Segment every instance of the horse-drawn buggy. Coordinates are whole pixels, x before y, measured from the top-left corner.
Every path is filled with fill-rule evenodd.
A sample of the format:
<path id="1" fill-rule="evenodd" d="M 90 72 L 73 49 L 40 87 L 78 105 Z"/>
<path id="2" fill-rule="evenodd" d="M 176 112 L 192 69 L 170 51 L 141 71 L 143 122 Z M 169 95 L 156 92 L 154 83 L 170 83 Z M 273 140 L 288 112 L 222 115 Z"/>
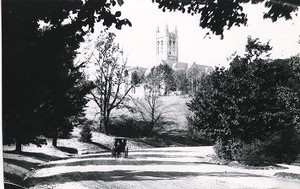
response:
<path id="1" fill-rule="evenodd" d="M 128 147 L 126 146 L 127 140 L 126 138 L 122 137 L 118 137 L 114 139 L 114 146 L 111 152 L 111 156 L 115 158 L 118 158 L 122 156 L 123 155 L 126 159 L 128 156 Z"/>

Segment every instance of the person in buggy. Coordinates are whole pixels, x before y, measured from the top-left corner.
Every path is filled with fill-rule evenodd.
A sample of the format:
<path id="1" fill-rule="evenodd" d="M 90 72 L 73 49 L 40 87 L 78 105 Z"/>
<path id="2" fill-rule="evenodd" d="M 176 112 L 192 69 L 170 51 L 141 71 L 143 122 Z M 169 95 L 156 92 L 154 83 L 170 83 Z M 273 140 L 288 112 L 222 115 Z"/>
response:
<path id="1" fill-rule="evenodd" d="M 114 147 L 113 147 L 111 156 L 115 158 L 120 158 L 122 154 L 123 154 L 126 159 L 128 156 L 128 147 L 126 147 L 127 139 L 122 137 L 118 137 L 113 140 L 115 140 L 114 143 Z"/>

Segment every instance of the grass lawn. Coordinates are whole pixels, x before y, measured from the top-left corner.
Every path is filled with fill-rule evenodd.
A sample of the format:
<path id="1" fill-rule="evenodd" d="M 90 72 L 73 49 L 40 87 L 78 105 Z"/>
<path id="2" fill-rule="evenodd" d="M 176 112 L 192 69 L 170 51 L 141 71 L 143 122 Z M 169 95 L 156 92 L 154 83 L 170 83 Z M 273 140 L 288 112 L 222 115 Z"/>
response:
<path id="1" fill-rule="evenodd" d="M 18 154 L 14 152 L 15 146 L 3 146 L 4 154 L 3 152 L 4 160 L 4 173 L 5 181 L 21 185 L 26 185 L 23 179 L 29 176 L 40 166 L 50 161 L 67 158 L 73 156 L 77 157 L 83 154 L 95 153 L 109 151 L 112 149 L 114 142 L 114 137 L 105 135 L 105 134 L 97 132 L 93 132 L 92 143 L 85 143 L 79 142 L 80 132 L 80 128 L 75 128 L 70 139 L 58 139 L 58 147 L 53 147 L 51 143 L 51 139 L 48 139 L 48 144 L 40 148 L 33 145 L 23 146 L 22 149 L 23 153 Z M 170 107 L 169 114 L 167 115 L 167 119 L 172 121 L 172 124 L 166 125 L 162 130 L 159 137 L 157 138 L 128 139 L 128 144 L 129 150 L 134 151 L 151 147 L 178 146 L 192 146 L 201 144 L 201 141 L 197 141 L 188 137 L 188 129 L 186 116 L 188 112 L 186 104 L 189 100 L 189 97 L 179 96 L 163 96 L 161 99 L 164 104 Z"/>
<path id="2" fill-rule="evenodd" d="M 57 148 L 53 147 L 51 143 L 51 139 L 48 139 L 47 144 L 41 147 L 37 147 L 31 144 L 26 146 L 22 146 L 22 150 L 23 152 L 19 154 L 14 152 L 15 146 L 4 145 L 3 148 L 4 153 L 3 154 L 4 162 L 3 166 L 4 170 L 4 181 L 14 183 L 20 185 L 26 185 L 23 180 L 34 172 L 35 169 L 47 162 L 55 160 L 62 159 L 74 156 L 74 157 L 79 156 L 82 154 L 103 152 L 110 151 L 113 144 L 114 138 L 113 136 L 108 136 L 101 133 L 93 132 L 93 143 L 83 143 L 78 140 L 79 136 L 80 128 L 75 128 L 70 139 L 59 139 Z M 149 147 L 148 145 L 143 145 L 142 143 L 131 141 L 129 140 L 128 146 L 133 150 Z"/>

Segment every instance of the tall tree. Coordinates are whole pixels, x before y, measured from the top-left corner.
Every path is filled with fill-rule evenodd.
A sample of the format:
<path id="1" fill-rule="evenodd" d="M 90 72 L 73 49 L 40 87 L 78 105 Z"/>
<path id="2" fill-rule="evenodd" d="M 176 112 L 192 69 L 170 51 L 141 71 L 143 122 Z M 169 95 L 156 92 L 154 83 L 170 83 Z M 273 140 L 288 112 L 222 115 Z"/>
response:
<path id="1" fill-rule="evenodd" d="M 164 105 L 163 101 L 161 99 L 161 89 L 159 85 L 161 81 L 161 75 L 157 74 L 158 75 L 150 74 L 146 77 L 146 78 L 144 82 L 145 91 L 144 96 L 142 99 L 134 99 L 133 102 L 135 106 L 133 107 L 134 112 L 138 113 L 145 124 L 146 125 L 149 136 L 153 136 L 154 132 L 155 134 L 155 129 L 157 129 L 161 127 L 164 121 L 166 121 L 166 117 L 169 112 L 170 114 L 170 109 L 172 105 L 166 106 L 168 105 Z"/>
<path id="2" fill-rule="evenodd" d="M 78 74 L 75 67 L 70 64 L 73 57 L 73 51 L 78 45 L 85 33 L 84 26 L 89 26 L 89 30 L 93 30 L 95 22 L 103 21 L 104 26 L 110 26 L 114 23 L 117 28 L 121 28 L 122 25 L 131 23 L 126 19 L 120 19 L 121 13 L 118 11 L 114 13 L 110 8 L 116 4 L 115 0 L 109 2 L 92 0 L 83 1 L 79 0 L 69 1 L 52 0 L 47 1 L 35 0 L 26 1 L 18 0 L 4 0 L 2 3 L 2 17 L 3 31 L 2 33 L 3 45 L 3 119 L 4 141 L 16 142 L 16 150 L 20 152 L 22 144 L 34 143 L 38 145 L 40 142 L 37 137 L 45 132 L 44 126 L 48 126 L 49 115 L 58 114 L 59 107 L 65 102 L 67 96 L 74 100 L 78 100 L 71 86 L 75 86 L 79 87 L 78 80 L 79 77 L 73 77 L 68 80 L 63 79 L 73 74 Z M 52 106 L 53 104 L 61 104 L 55 108 Z M 72 112 L 74 110 L 63 109 Z M 51 81 L 54 77 L 56 82 Z M 121 5 L 123 1 L 118 1 Z M 68 119 L 68 115 L 63 119 Z M 59 81 L 58 77 L 62 79 Z"/>
<path id="3" fill-rule="evenodd" d="M 180 71 L 175 71 L 173 74 L 174 79 L 176 84 L 176 90 L 179 90 L 186 94 L 188 93 L 189 89 L 189 82 L 186 71 L 182 71 L 178 70 Z"/>
<path id="4" fill-rule="evenodd" d="M 109 134 L 110 114 L 113 109 L 121 107 L 126 100 L 128 94 L 132 88 L 136 86 L 140 82 L 137 78 L 132 82 L 127 80 L 126 78 L 131 76 L 126 71 L 126 65 L 127 61 L 124 57 L 123 53 L 119 46 L 115 41 L 116 34 L 109 32 L 105 30 L 100 34 L 95 43 L 94 49 L 88 57 L 89 57 L 87 61 L 94 64 L 96 67 L 96 78 L 94 82 L 95 88 L 91 93 L 93 101 L 96 103 L 100 110 L 100 119 L 101 125 L 104 129 L 105 133 Z"/>
<path id="5" fill-rule="evenodd" d="M 206 72 L 201 71 L 197 66 L 195 63 L 194 65 L 190 66 L 192 67 L 188 69 L 187 73 L 187 77 L 189 81 L 189 84 L 191 93 L 195 94 L 196 93 L 201 80 L 204 77 L 205 73 Z"/>
<path id="6" fill-rule="evenodd" d="M 247 48 L 251 52 L 257 52 L 255 58 L 249 58 L 248 54 L 243 57 L 237 57 L 230 63 L 230 68 L 226 70 L 218 68 L 210 75 L 204 78 L 195 97 L 188 105 L 193 114 L 191 123 L 207 134 L 211 139 L 220 143 L 225 154 L 225 158 L 234 159 L 237 151 L 250 146 L 257 145 L 256 141 L 261 141 L 261 145 L 268 145 L 269 150 L 263 150 L 264 157 L 271 156 L 275 162 L 289 162 L 295 158 L 299 152 L 296 146 L 296 129 L 300 122 L 298 115 L 300 110 L 299 99 L 295 90 L 295 72 L 290 60 L 269 60 L 261 58 L 266 49 L 270 49 L 268 44 L 261 44 L 255 39 L 250 39 Z"/>
<path id="7" fill-rule="evenodd" d="M 157 87 L 160 89 L 160 93 L 164 93 L 160 95 L 166 95 L 169 91 L 173 91 L 176 90 L 176 86 L 175 81 L 173 75 L 173 70 L 166 64 L 161 64 L 157 66 L 152 67 L 150 72 L 147 76 L 148 80 L 152 82 L 156 82 Z"/>
<path id="8" fill-rule="evenodd" d="M 85 105 L 88 101 L 85 96 L 88 94 L 92 86 L 85 78 L 82 71 L 83 64 L 76 65 L 73 61 L 76 55 L 76 50 L 79 46 L 69 44 L 67 41 L 74 37 L 70 36 L 66 36 L 66 32 L 59 32 L 57 29 L 53 31 L 48 31 L 53 34 L 50 34 L 46 31 L 44 35 L 48 35 L 45 46 L 49 53 L 45 55 L 45 62 L 49 67 L 44 66 L 48 71 L 45 70 L 44 81 L 47 86 L 46 95 L 48 102 L 44 105 L 44 109 L 46 109 L 47 114 L 44 119 L 48 119 L 48 129 L 45 135 L 53 138 L 52 142 L 53 146 L 57 147 L 57 139 L 63 136 L 67 136 L 70 131 L 72 131 L 74 124 L 74 117 L 79 118 L 83 113 Z M 51 41 L 55 41 L 55 45 L 51 45 Z"/>
<path id="9" fill-rule="evenodd" d="M 215 0 L 217 1 L 209 0 L 152 0 L 152 2 L 158 3 L 158 7 L 165 12 L 167 10 L 172 11 L 176 11 L 176 10 L 193 15 L 200 14 L 199 25 L 203 28 L 207 28 L 214 34 L 223 36 L 224 29 L 229 29 L 233 26 L 239 26 L 247 24 L 247 14 L 243 10 L 242 4 L 253 4 L 264 3 L 265 7 L 269 9 L 264 15 L 264 18 L 269 18 L 275 21 L 279 18 L 291 19 L 292 18 L 291 14 L 297 10 L 300 5 L 300 2 L 297 0 Z"/>

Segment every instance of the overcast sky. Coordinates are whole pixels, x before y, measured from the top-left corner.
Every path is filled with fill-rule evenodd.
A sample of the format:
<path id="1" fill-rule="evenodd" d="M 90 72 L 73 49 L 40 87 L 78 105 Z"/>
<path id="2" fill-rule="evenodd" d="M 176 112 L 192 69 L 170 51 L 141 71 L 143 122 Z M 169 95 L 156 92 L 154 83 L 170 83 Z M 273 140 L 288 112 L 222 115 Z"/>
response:
<path id="1" fill-rule="evenodd" d="M 293 20 L 286 21 L 281 19 L 274 23 L 269 20 L 263 19 L 264 6 L 260 5 L 248 5 L 244 7 L 245 11 L 248 15 L 248 26 L 236 27 L 224 32 L 224 38 L 222 41 L 219 36 L 204 37 L 208 31 L 199 27 L 199 15 L 192 16 L 187 14 L 183 14 L 179 12 L 163 12 L 157 8 L 157 4 L 152 3 L 151 0 L 136 0 L 134 1 L 125 1 L 125 4 L 121 7 L 122 17 L 127 18 L 132 22 L 133 27 L 125 26 L 121 30 L 116 32 L 118 41 L 127 53 L 129 65 L 137 65 L 145 67 L 151 67 L 156 65 L 155 42 L 155 34 L 157 26 L 164 28 L 167 23 L 171 32 L 177 26 L 178 30 L 179 56 L 179 61 L 190 63 L 196 62 L 199 64 L 215 66 L 223 66 L 227 67 L 229 64 L 226 59 L 235 52 L 239 54 L 244 54 L 244 49 L 247 38 L 250 35 L 255 38 L 259 38 L 263 43 L 269 40 L 273 48 L 271 58 L 284 58 L 300 53 L 300 45 L 298 42 L 300 38 L 300 20 L 299 16 L 293 18 Z"/>

